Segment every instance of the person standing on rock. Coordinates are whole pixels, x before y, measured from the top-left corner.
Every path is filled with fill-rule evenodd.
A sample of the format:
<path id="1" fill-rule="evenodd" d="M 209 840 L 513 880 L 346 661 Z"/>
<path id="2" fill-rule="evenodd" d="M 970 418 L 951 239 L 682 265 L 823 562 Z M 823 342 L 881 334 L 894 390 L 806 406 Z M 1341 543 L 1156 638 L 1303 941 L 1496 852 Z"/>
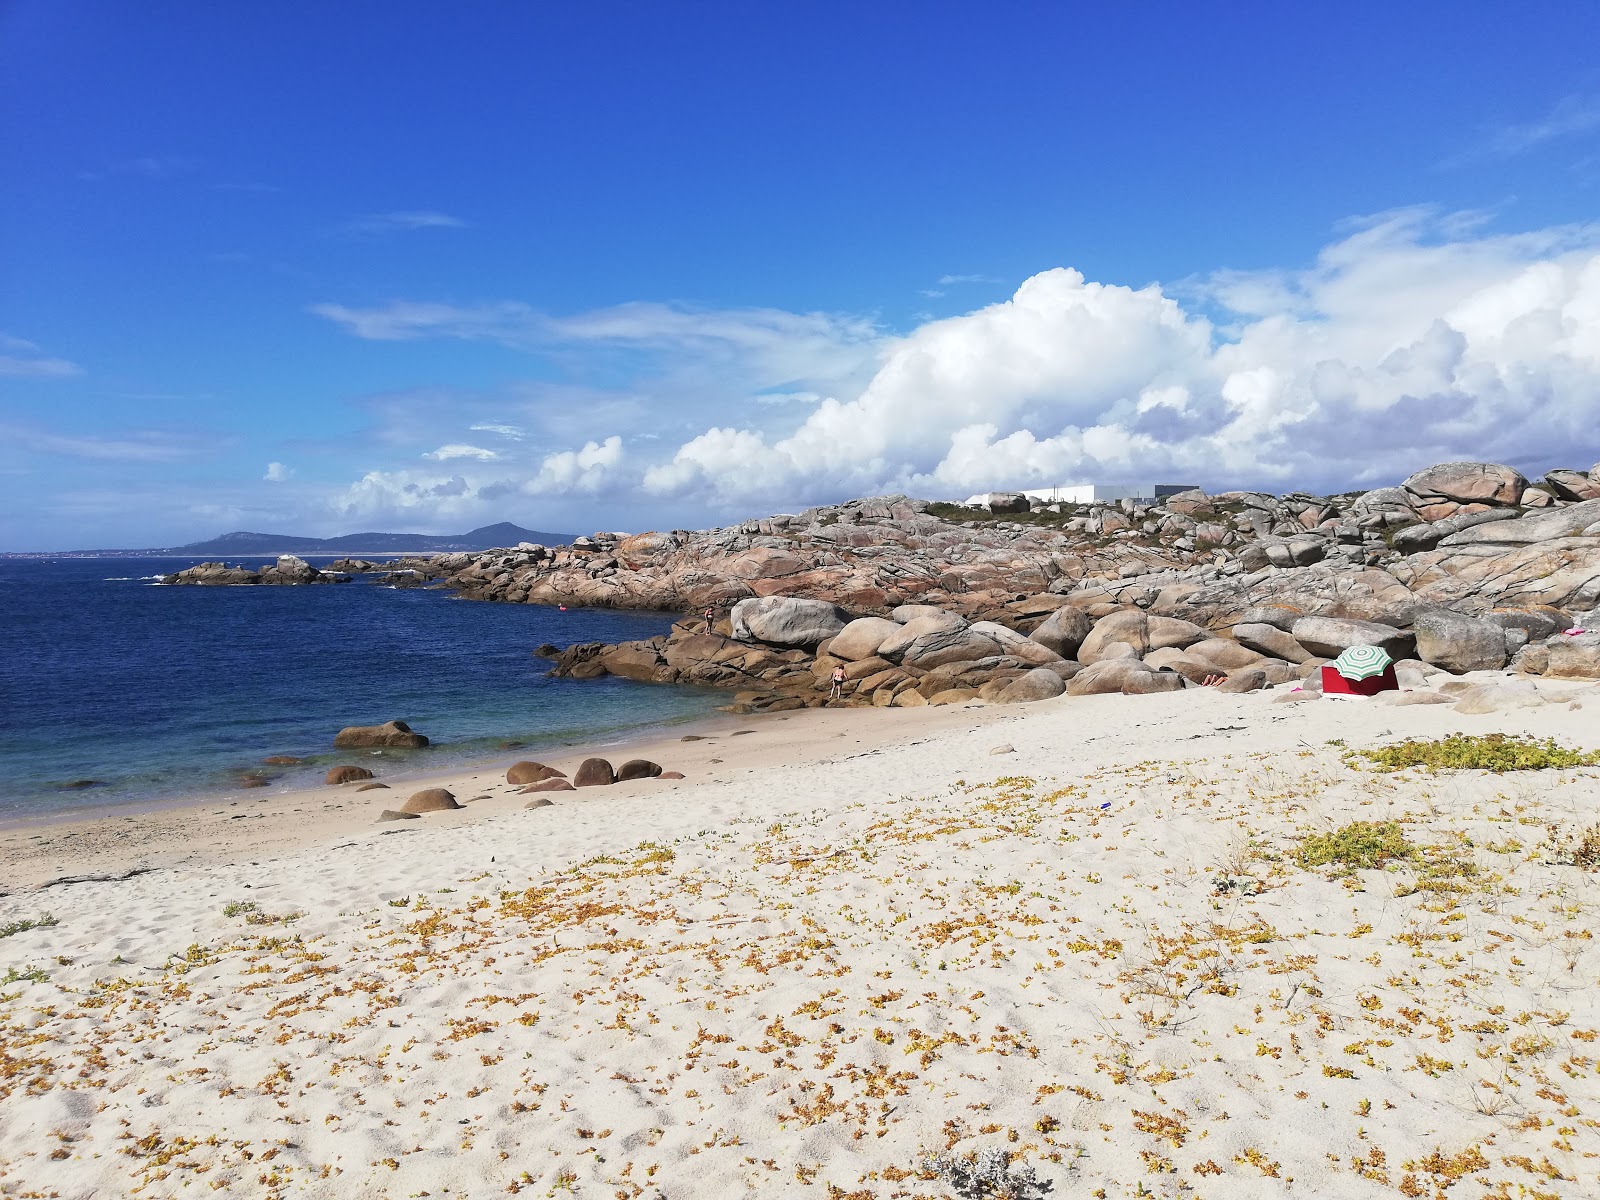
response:
<path id="1" fill-rule="evenodd" d="M 708 633 L 712 632 L 715 619 L 715 607 L 708 605 L 704 611 L 704 617 L 706 624 L 706 630 Z"/>
<path id="2" fill-rule="evenodd" d="M 842 688 L 846 678 L 845 669 L 841 666 L 836 666 L 832 672 L 829 699 L 842 698 Z"/>

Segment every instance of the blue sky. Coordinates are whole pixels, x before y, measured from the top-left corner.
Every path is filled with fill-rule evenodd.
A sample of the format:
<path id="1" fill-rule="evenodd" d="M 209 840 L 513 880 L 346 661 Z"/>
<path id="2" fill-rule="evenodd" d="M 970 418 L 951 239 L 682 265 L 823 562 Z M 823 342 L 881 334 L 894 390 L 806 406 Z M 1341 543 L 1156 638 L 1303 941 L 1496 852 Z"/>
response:
<path id="1" fill-rule="evenodd" d="M 361 529 L 457 530 L 499 519 L 555 530 L 693 526 L 890 489 L 943 498 L 995 487 L 1160 476 L 1213 486 L 1341 487 L 1388 482 L 1442 457 L 1490 457 L 1534 472 L 1600 457 L 1600 8 L 1592 4 L 1481 5 L 870 5 L 140 4 L 13 0 L 0 6 L 0 427 L 0 549 L 176 544 L 235 528 L 333 534 Z"/>

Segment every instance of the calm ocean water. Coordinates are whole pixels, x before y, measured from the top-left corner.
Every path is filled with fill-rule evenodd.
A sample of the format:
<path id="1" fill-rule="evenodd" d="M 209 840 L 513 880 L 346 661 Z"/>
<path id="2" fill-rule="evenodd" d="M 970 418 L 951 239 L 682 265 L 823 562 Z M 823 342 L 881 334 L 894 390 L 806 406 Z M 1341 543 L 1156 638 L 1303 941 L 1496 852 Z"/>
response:
<path id="1" fill-rule="evenodd" d="M 710 690 L 639 685 L 611 678 L 584 682 L 544 677 L 549 663 L 530 654 L 537 645 L 644 638 L 667 631 L 671 615 L 459 601 L 442 591 L 386 588 L 363 582 L 311 587 L 156 587 L 151 577 L 200 560 L 134 559 L 0 560 L 0 820 L 74 807 L 157 801 L 240 787 L 242 772 L 268 770 L 276 789 L 318 780 L 331 762 L 365 762 L 371 751 L 334 754 L 330 742 L 340 727 L 402 718 L 436 744 L 419 752 L 384 751 L 384 758 L 420 768 L 494 756 L 501 741 L 525 741 L 530 750 L 568 743 L 606 741 L 629 731 L 707 715 L 727 696 Z M 259 761 L 270 754 L 307 757 L 303 767 L 262 768 Z M 98 785 L 76 791 L 62 786 L 83 779 Z"/>

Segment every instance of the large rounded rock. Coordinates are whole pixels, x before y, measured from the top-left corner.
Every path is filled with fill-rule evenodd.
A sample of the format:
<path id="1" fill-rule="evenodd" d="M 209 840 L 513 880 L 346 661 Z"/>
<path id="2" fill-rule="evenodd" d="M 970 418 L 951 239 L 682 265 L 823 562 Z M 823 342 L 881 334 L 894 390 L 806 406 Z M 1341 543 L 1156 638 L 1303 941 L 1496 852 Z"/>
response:
<path id="1" fill-rule="evenodd" d="M 936 610 L 925 613 L 919 613 L 901 624 L 899 631 L 891 634 L 882 641 L 876 651 L 877 655 L 893 662 L 898 662 L 905 651 L 919 638 L 928 634 L 956 632 L 967 629 L 967 622 L 955 614 Z M 929 606 L 902 606 L 902 608 L 925 608 Z"/>
<path id="2" fill-rule="evenodd" d="M 1294 623 L 1291 631 L 1295 639 L 1314 656 L 1333 658 L 1352 646 L 1378 646 L 1396 660 L 1413 656 L 1414 642 L 1412 635 L 1388 625 L 1345 618 L 1317 617 L 1304 617 Z"/>
<path id="3" fill-rule="evenodd" d="M 565 777 L 564 773 L 550 766 L 537 762 L 524 760 L 512 765 L 506 772 L 506 783 L 514 785 L 525 785 L 539 782 L 552 777 Z"/>
<path id="4" fill-rule="evenodd" d="M 1073 696 L 1120 693 L 1128 682 L 1136 678 L 1159 673 L 1134 657 L 1099 661 L 1086 666 L 1067 683 L 1066 693 Z"/>
<path id="5" fill-rule="evenodd" d="M 645 759 L 634 759 L 623 762 L 616 772 L 616 782 L 638 779 L 659 777 L 663 770 L 660 764 Z"/>
<path id="6" fill-rule="evenodd" d="M 572 779 L 573 787 L 612 785 L 617 780 L 610 762 L 604 758 L 590 757 L 581 763 Z"/>
<path id="7" fill-rule="evenodd" d="M 345 727 L 334 738 L 334 748 L 420 748 L 429 745 L 428 737 L 413 732 L 404 721 L 392 720 L 381 725 L 361 727 Z"/>
<path id="8" fill-rule="evenodd" d="M 1183 650 L 1185 657 L 1211 666 L 1222 672 L 1232 671 L 1257 665 L 1262 661 L 1263 655 L 1234 641 L 1218 638 L 1212 638 L 1189 646 Z"/>
<path id="9" fill-rule="evenodd" d="M 1110 647 L 1119 643 L 1131 646 L 1136 656 L 1141 656 L 1149 650 L 1149 616 L 1141 609 L 1125 609 L 1106 616 L 1097 621 L 1078 649 L 1079 661 L 1091 664 L 1105 658 Z"/>
<path id="10" fill-rule="evenodd" d="M 1571 501 L 1585 501 L 1600 498 L 1600 484 L 1588 473 L 1566 469 L 1559 469 L 1546 472 L 1544 479 L 1554 494 L 1563 499 Z"/>
<path id="11" fill-rule="evenodd" d="M 758 641 L 782 647 L 813 647 L 841 632 L 850 618 L 831 602 L 806 598 L 770 596 L 742 599 L 732 609 L 730 620 L 733 639 L 744 641 Z"/>
<path id="12" fill-rule="evenodd" d="M 1160 615 L 1149 615 L 1146 624 L 1148 649 L 1183 648 L 1213 637 L 1208 629 L 1189 621 Z"/>
<path id="13" fill-rule="evenodd" d="M 1547 677 L 1577 679 L 1600 679 L 1600 633 L 1591 632 L 1573 636 L 1557 635 L 1544 644 L 1547 652 L 1543 674 Z"/>
<path id="14" fill-rule="evenodd" d="M 901 632 L 902 626 L 897 622 L 877 617 L 863 617 L 849 622 L 832 640 L 827 651 L 835 657 L 851 662 L 875 658 L 878 654 L 879 648 L 886 639 Z"/>
<path id="15" fill-rule="evenodd" d="M 462 808 L 450 791 L 443 788 L 427 788 L 412 794 L 400 810 L 405 813 L 422 814 L 443 811 L 452 811 Z"/>
<path id="16" fill-rule="evenodd" d="M 1505 666 L 1508 656 L 1506 630 L 1499 625 L 1447 610 L 1431 610 L 1417 615 L 1414 620 L 1417 658 L 1457 674 L 1475 670 L 1499 670 Z"/>
<path id="17" fill-rule="evenodd" d="M 1124 680 L 1120 690 L 1125 695 L 1153 694 L 1183 690 L 1186 682 L 1181 675 L 1171 670 L 1157 670 L 1141 673 L 1134 673 Z"/>
<path id="18" fill-rule="evenodd" d="M 1001 653 L 1035 665 L 1044 666 L 1060 660 L 1062 656 L 1025 635 L 1004 625 L 988 621 L 976 621 L 969 628 L 969 632 L 989 638 L 1001 648 Z"/>
<path id="19" fill-rule="evenodd" d="M 1080 609 L 1072 605 L 1067 605 L 1057 609 L 1030 634 L 1031 639 L 1064 658 L 1073 658 L 1093 627 L 1093 621 Z"/>
<path id="20" fill-rule="evenodd" d="M 1238 643 L 1261 654 L 1295 663 L 1301 663 L 1312 657 L 1291 634 L 1276 626 L 1263 623 L 1245 623 L 1234 626 L 1231 632 Z"/>
<path id="21" fill-rule="evenodd" d="M 900 660 L 903 666 L 926 670 L 949 663 L 975 660 L 1002 653 L 1000 645 L 993 639 L 969 628 L 921 634 L 900 652 Z"/>
<path id="22" fill-rule="evenodd" d="M 890 611 L 890 617 L 896 622 L 903 625 L 922 618 L 939 618 L 952 617 L 964 624 L 959 617 L 935 605 L 921 604 L 902 604 Z"/>
<path id="23" fill-rule="evenodd" d="M 1403 489 L 1425 504 L 1441 499 L 1466 504 L 1480 503 L 1496 506 L 1516 505 L 1530 483 L 1520 471 L 1505 465 L 1479 462 L 1450 462 L 1429 467 L 1410 476 L 1402 484 Z"/>
<path id="24" fill-rule="evenodd" d="M 1054 698 L 1063 694 L 1067 686 L 1057 673 L 1042 667 L 1029 671 L 1006 685 L 996 698 L 999 703 L 1022 703 Z"/>
<path id="25" fill-rule="evenodd" d="M 369 780 L 374 777 L 372 771 L 362 767 L 347 765 L 331 767 L 325 775 L 325 784 L 335 785 L 364 780 Z"/>
<path id="26" fill-rule="evenodd" d="M 564 778 L 552 777 L 529 785 L 521 789 L 522 794 L 547 792 L 570 791 L 575 790 L 572 784 Z"/>

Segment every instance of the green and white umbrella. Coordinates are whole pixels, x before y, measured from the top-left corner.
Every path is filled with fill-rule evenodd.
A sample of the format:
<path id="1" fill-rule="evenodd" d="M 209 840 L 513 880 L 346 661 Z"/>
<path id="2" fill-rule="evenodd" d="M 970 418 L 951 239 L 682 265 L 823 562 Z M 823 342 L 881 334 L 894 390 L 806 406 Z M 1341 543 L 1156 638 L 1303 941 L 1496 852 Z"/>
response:
<path id="1" fill-rule="evenodd" d="M 1385 651 L 1376 646 L 1353 646 L 1344 650 L 1331 664 L 1340 676 L 1352 681 L 1359 681 L 1383 674 L 1393 661 Z"/>

